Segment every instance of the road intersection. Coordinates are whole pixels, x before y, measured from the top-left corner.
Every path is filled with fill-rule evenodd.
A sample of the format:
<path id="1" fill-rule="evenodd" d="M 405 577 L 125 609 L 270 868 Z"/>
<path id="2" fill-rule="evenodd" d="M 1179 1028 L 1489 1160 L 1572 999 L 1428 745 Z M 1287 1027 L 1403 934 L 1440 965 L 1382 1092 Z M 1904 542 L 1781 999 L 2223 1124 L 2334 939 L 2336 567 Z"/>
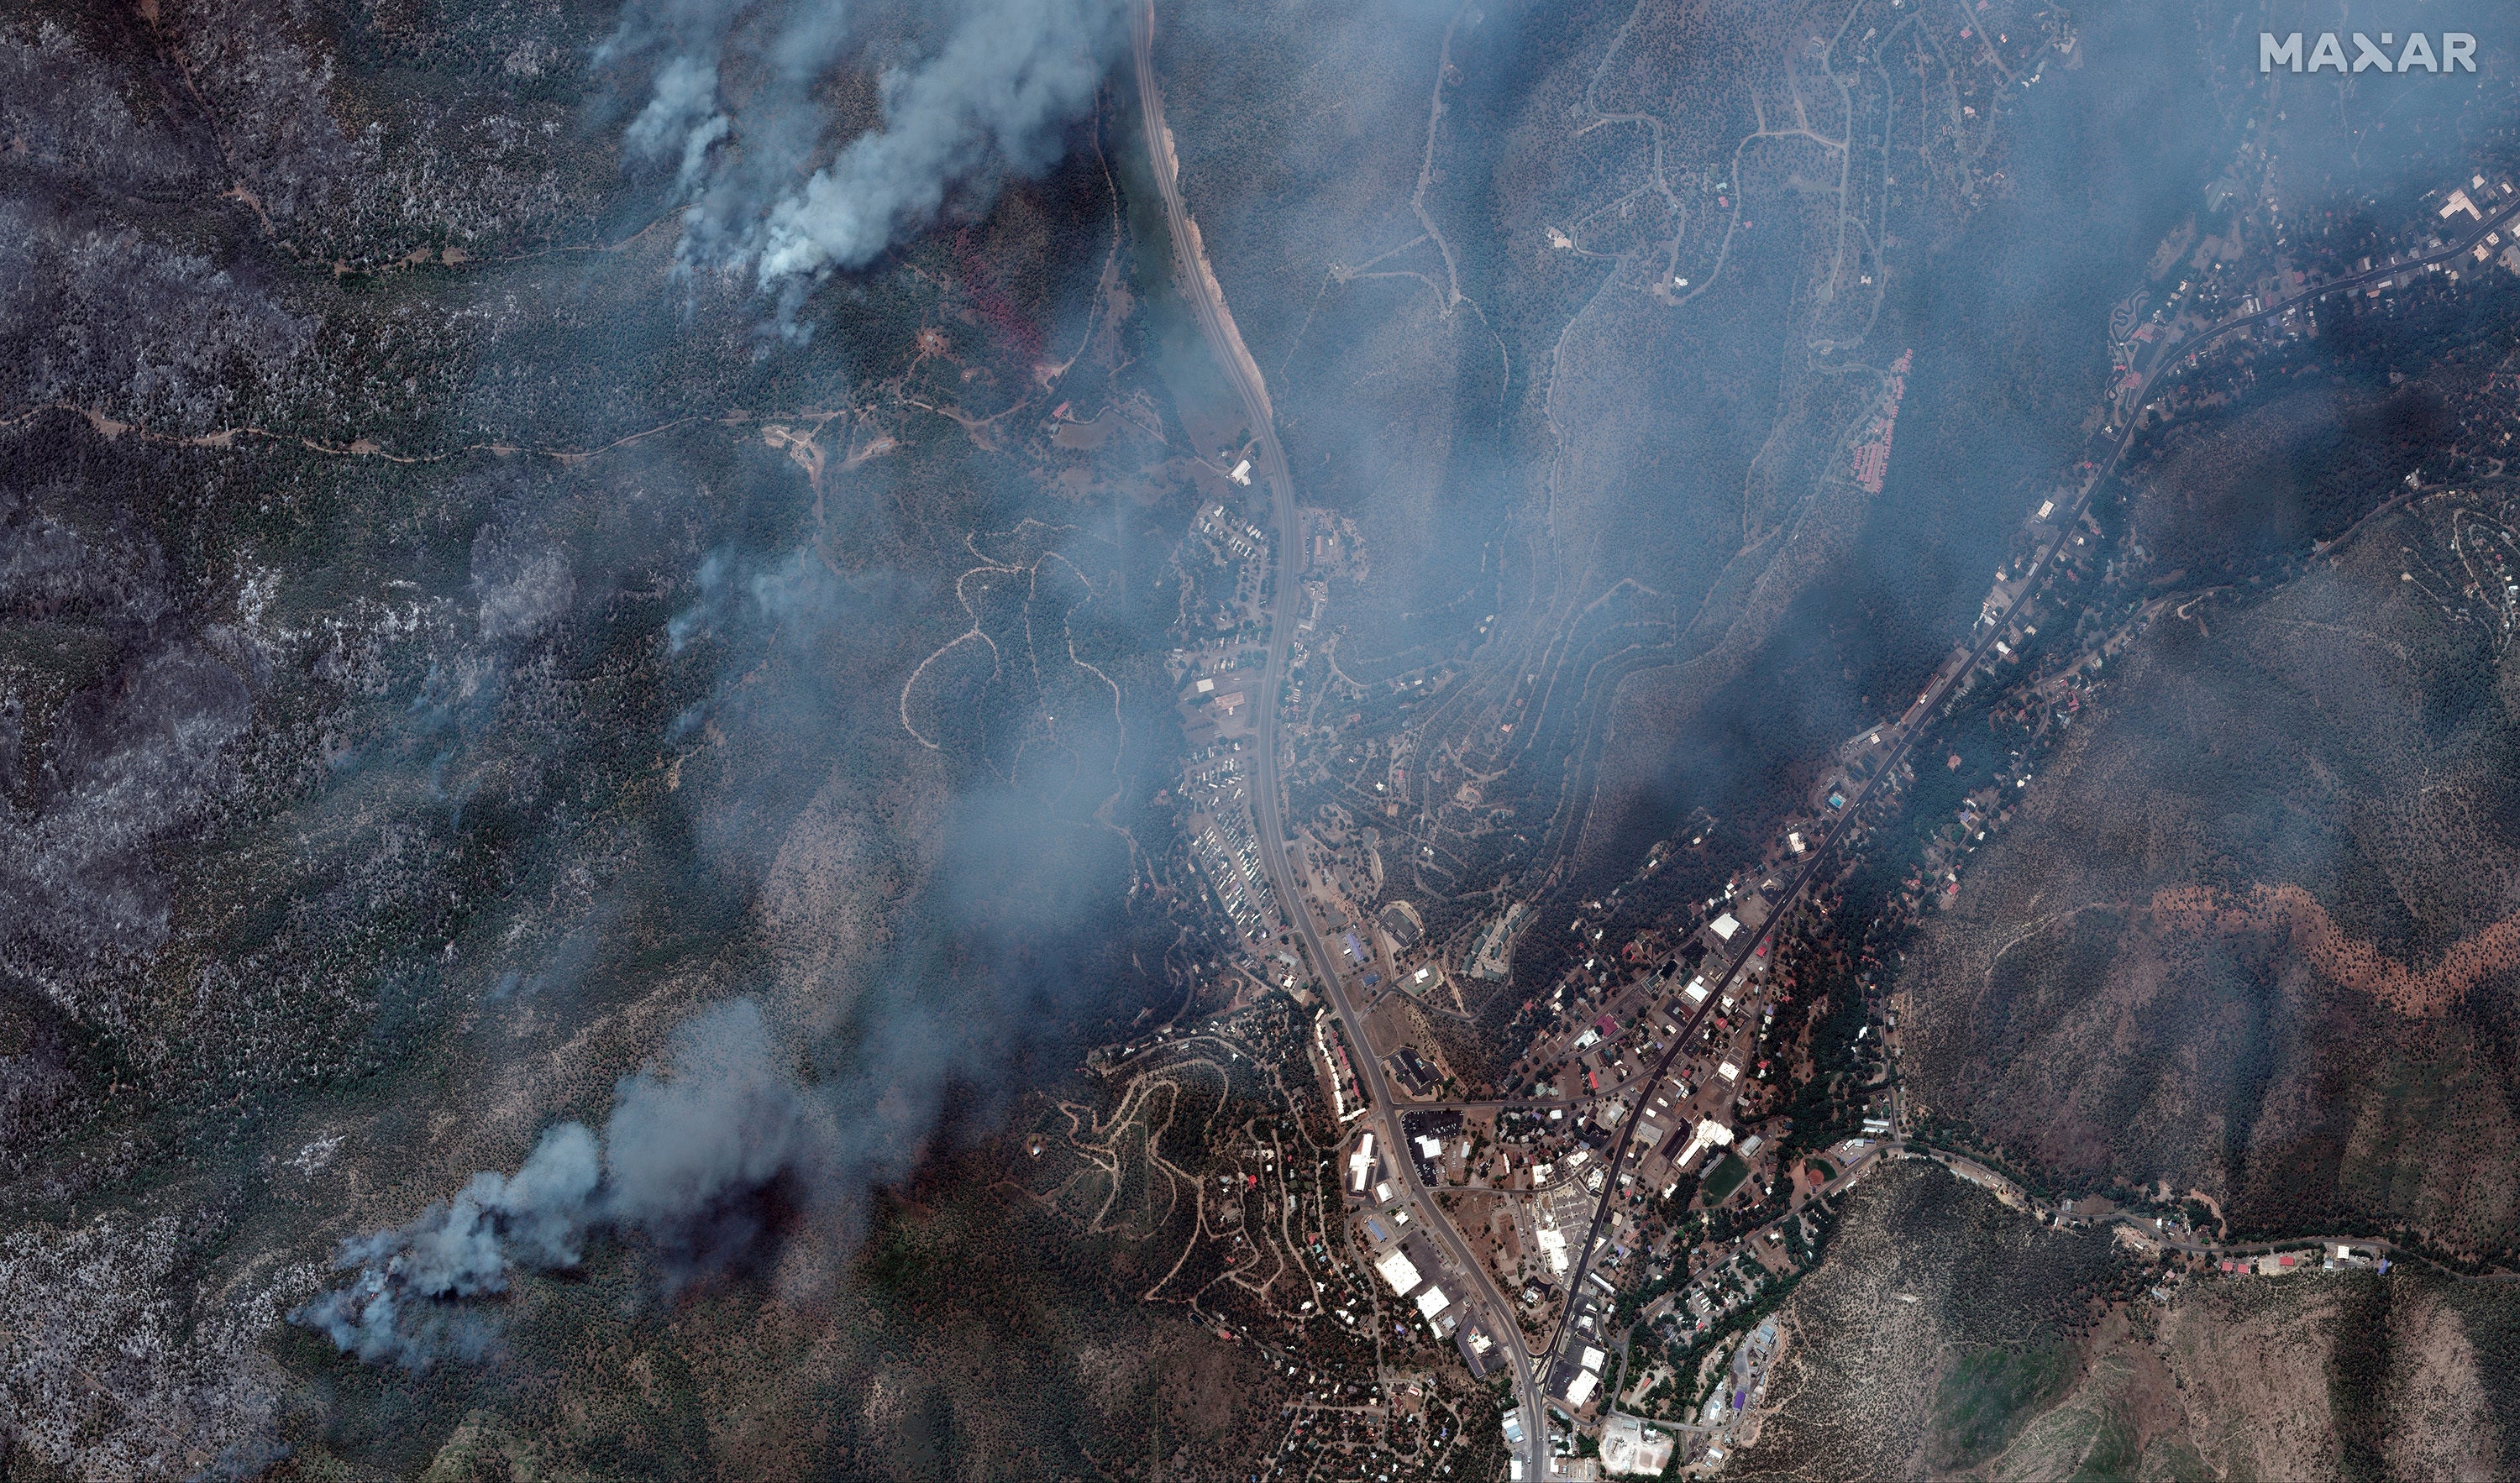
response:
<path id="1" fill-rule="evenodd" d="M 1882 732 L 1890 749 L 1867 782 L 1850 796 L 1829 831 L 1809 854 L 1760 928 L 1742 942 L 1719 978 L 1709 977 L 1712 991 L 1684 1023 L 1642 1084 L 1649 1086 L 1664 1076 L 1704 1018 L 1813 884 L 1877 786 L 1897 769 L 1950 692 L 1981 661 L 2039 592 L 2070 535 L 2137 437 L 2136 418 L 2132 416 L 2104 459 L 2088 468 L 2071 508 L 2054 517 L 2054 532 L 2025 570 L 2017 591 L 2000 611 L 1982 618 L 1970 641 L 1942 665 L 1912 706 Z M 2276 319 L 2307 302 L 2455 258 L 2520 213 L 2520 198 L 2483 215 L 2464 238 L 2433 253 L 2356 273 L 2301 290 L 2260 309 L 2229 317 L 2178 341 L 2166 343 L 2142 376 L 2131 404 L 2140 408 L 2161 374 L 2182 358 L 2170 352 L 2182 345 L 2189 354 L 2249 324 Z M 1569 1317 L 1612 1211 L 1618 1185 L 1608 1181 L 1567 1286 Z M 1638 1123 L 1630 1120 L 1609 1152 L 1609 1168 L 1619 1168 Z M 1561 1321 L 1550 1357 L 1562 1348 L 1571 1326 Z"/>
<path id="2" fill-rule="evenodd" d="M 1484 1310 L 1483 1325 L 1511 1365 L 1524 1436 L 1517 1476 L 1536 1482 L 1548 1475 L 1548 1439 L 1538 1374 L 1510 1306 L 1421 1182 L 1414 1160 L 1408 1157 L 1402 1111 L 1365 1036 L 1363 1018 L 1341 986 L 1337 964 L 1306 911 L 1288 856 L 1282 795 L 1279 697 L 1284 689 L 1295 630 L 1302 544 L 1297 502 L 1261 374 L 1235 329 L 1184 205 L 1152 57 L 1154 19 L 1151 0 L 1136 11 L 1133 43 L 1140 106 L 1172 243 L 1175 276 L 1216 362 L 1238 397 L 1254 439 L 1251 473 L 1268 487 L 1275 534 L 1275 588 L 1256 747 L 1254 813 L 1264 869 L 1314 975 L 1322 983 L 1355 1053 L 1357 1074 L 1416 1217 L 1472 1285 L 1472 1307 Z"/>
<path id="3" fill-rule="evenodd" d="M 1574 1328 L 1569 1321 L 1618 1200 L 1620 1185 L 1607 1180 L 1565 1287 L 1567 1307 L 1546 1351 L 1532 1352 L 1508 1302 L 1426 1188 L 1407 1148 L 1402 1102 L 1393 1096 L 1331 953 L 1312 920 L 1288 854 L 1280 712 L 1295 634 L 1302 544 L 1297 503 L 1264 381 L 1232 320 L 1185 205 L 1152 58 L 1154 11 L 1150 0 L 1136 9 L 1133 41 L 1140 108 L 1171 238 L 1176 279 L 1221 372 L 1239 402 L 1253 440 L 1250 473 L 1268 489 L 1274 537 L 1275 587 L 1255 750 L 1254 812 L 1261 862 L 1313 977 L 1320 984 L 1353 1050 L 1359 1083 L 1415 1217 L 1472 1286 L 1472 1306 L 1510 1364 L 1523 1421 L 1522 1479 L 1549 1477 L 1549 1448 L 1542 1383 Z M 2136 417 L 2128 416 L 2106 457 L 2085 464 L 2079 489 L 2006 603 L 1987 612 L 1903 715 L 1882 730 L 1888 752 L 1802 862 L 1762 924 L 1743 938 L 1647 1076 L 1635 1080 L 1648 1087 L 1666 1075 L 1704 1018 L 1816 884 L 1875 789 L 1896 773 L 1941 704 L 1988 653 L 2042 589 L 2065 543 L 2136 439 Z M 2335 278 L 2160 344 L 2139 376 L 2130 406 L 2140 408 L 2163 372 L 2234 331 L 2279 318 L 2308 302 L 2452 260 L 2520 214 L 2520 199 L 2479 216 L 2471 231 L 2442 250 Z M 1410 1110 L 1551 1104 L 1548 1098 L 1412 1104 Z M 1630 1119 L 1608 1151 L 1608 1169 L 1620 1168 L 1641 1119 Z"/>

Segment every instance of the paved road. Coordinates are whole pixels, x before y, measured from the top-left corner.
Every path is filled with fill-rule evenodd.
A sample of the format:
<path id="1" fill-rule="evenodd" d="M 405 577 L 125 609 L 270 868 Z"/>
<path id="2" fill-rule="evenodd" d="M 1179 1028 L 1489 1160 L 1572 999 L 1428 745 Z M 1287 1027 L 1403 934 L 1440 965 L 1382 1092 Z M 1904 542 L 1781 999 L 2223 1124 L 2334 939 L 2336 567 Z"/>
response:
<path id="1" fill-rule="evenodd" d="M 1423 1186 L 1406 1149 L 1402 1112 L 1364 1033 L 1362 1017 L 1341 987 L 1338 959 L 1322 942 L 1288 858 L 1282 787 L 1282 721 L 1279 715 L 1294 635 L 1301 550 L 1298 509 L 1264 382 L 1223 306 L 1221 292 L 1207 273 L 1182 198 L 1151 55 L 1154 22 L 1151 0 L 1143 0 L 1134 19 L 1134 56 L 1141 112 L 1172 241 L 1176 278 L 1217 363 L 1238 399 L 1256 443 L 1252 472 L 1270 490 L 1277 564 L 1268 655 L 1257 698 L 1263 723 L 1257 737 L 1253 800 L 1260 854 L 1282 912 L 1295 930 L 1312 972 L 1322 985 L 1346 1031 L 1363 1090 L 1371 1101 L 1384 1145 L 1420 1222 L 1472 1283 L 1474 1305 L 1486 1309 L 1484 1326 L 1510 1361 L 1525 1429 L 1524 1478 L 1536 1481 L 1547 1477 L 1548 1446 L 1538 1376 L 1511 1307 Z"/>
<path id="2" fill-rule="evenodd" d="M 1506 1110 L 1537 1111 L 1549 1109 L 1580 1108 L 1592 1105 L 1598 1099 L 1589 1097 L 1573 1099 L 1536 1099 L 1460 1100 L 1411 1102 L 1402 1109 L 1411 1112 L 1427 1112 Z"/>
<path id="3" fill-rule="evenodd" d="M 2303 289 L 2253 313 L 2233 315 L 2197 334 L 2184 342 L 2191 348 L 2205 346 L 2220 336 L 2254 322 L 2272 319 L 2303 303 L 2330 293 L 2358 288 L 2409 271 L 2448 261 L 2471 250 L 2485 236 L 2520 215 L 2520 196 L 2485 214 L 2462 238 L 2437 252 L 2368 269 Z"/>
<path id="4" fill-rule="evenodd" d="M 1534 1369 L 1506 1299 L 1424 1190 L 1406 1151 L 1400 1111 L 1365 1036 L 1362 1018 L 1340 985 L 1338 962 L 1318 936 L 1288 859 L 1282 811 L 1280 703 L 1287 676 L 1299 578 L 1300 531 L 1294 494 L 1262 378 L 1223 310 L 1220 293 L 1206 274 L 1180 193 L 1151 58 L 1153 14 L 1150 0 L 1138 9 L 1134 41 L 1140 105 L 1172 237 L 1177 276 L 1221 370 L 1238 397 L 1257 443 L 1254 470 L 1270 489 L 1277 541 L 1276 594 L 1262 692 L 1267 707 L 1256 749 L 1255 816 L 1263 862 L 1282 907 L 1349 1036 L 1359 1075 L 1382 1126 L 1384 1138 L 1422 1222 L 1474 1282 L 1491 1329 L 1513 1362 L 1527 1427 L 1527 1479 L 1546 1477 L 1546 1429 Z M 2113 474 L 2135 435 L 2132 416 L 2127 430 L 2083 484 L 2073 507 L 2057 520 L 2056 533 L 2027 570 L 2018 595 L 1975 635 L 1963 664 L 1940 668 L 1914 705 L 1890 729 L 1896 742 L 1869 780 L 1856 791 L 1772 909 L 1768 921 L 1745 941 L 1658 1060 L 1646 1086 L 1662 1078 L 1722 996 L 1813 884 L 1876 787 L 1902 763 L 1935 708 L 1985 655 L 2038 590 L 2095 491 Z M 2454 258 L 2520 213 L 2520 198 L 2497 207 L 2454 244 L 2437 252 L 2362 271 L 2303 289 L 2253 313 L 2231 316 L 2184 340 L 2198 347 L 2252 322 L 2271 320 L 2305 302 Z M 1641 1118 L 1629 1118 L 1609 1152 L 1609 1179 L 1567 1286 L 1569 1313 L 1585 1280 L 1620 1189 L 1615 1178 Z M 2163 370 L 2178 360 L 2166 345 L 2138 388 L 2138 406 Z M 1562 1347 L 1569 1327 L 1561 1319 L 1551 1354 Z"/>
<path id="5" fill-rule="evenodd" d="M 1870 778 L 1849 799 L 1825 836 L 1814 847 L 1782 894 L 1771 904 L 1770 916 L 1734 953 L 1720 977 L 1710 978 L 1710 994 L 1688 1017 L 1644 1082 L 1649 1086 L 1660 1080 L 1690 1043 L 1699 1025 L 1802 897 L 1821 879 L 1821 871 L 1874 791 L 1891 777 L 1924 730 L 1934 708 L 1984 656 L 2034 594 L 2097 488 L 2110 475 L 2135 435 L 2131 425 L 2106 461 L 2088 477 L 2072 509 L 2059 519 L 2056 533 L 2029 568 L 2018 595 L 1974 640 L 1964 664 L 1942 666 L 1913 706 L 1884 732 L 1896 740 Z M 1626 1118 L 1609 1154 L 1609 1178 L 1568 1285 L 1567 1314 L 1571 1313 L 1620 1189 L 1615 1178 L 1641 1117 Z M 1563 1345 L 1568 1326 L 1562 1318 L 1552 1353 Z"/>
<path id="6" fill-rule="evenodd" d="M 1775 903 L 1766 923 L 1739 949 L 1656 1065 L 1646 1084 L 1659 1080 L 1761 945 L 1809 889 L 1872 792 L 1895 770 L 1923 730 L 1933 710 L 1977 664 L 2037 593 L 2094 494 L 2113 473 L 2136 436 L 2133 417 L 2106 458 L 2086 478 L 2071 509 L 2057 518 L 2056 531 L 2027 570 L 2017 595 L 1994 620 L 1975 633 L 1963 665 L 1944 664 L 1913 706 L 1888 730 L 1897 742 L 1870 779 L 1849 800 L 1829 831 L 1810 855 L 1781 898 Z M 2308 286 L 2254 312 L 2231 316 L 2182 340 L 2183 347 L 2200 347 L 2250 323 L 2274 319 L 2300 304 L 2460 256 L 2490 233 L 2520 216 L 2520 197 L 2486 213 L 2462 238 L 2439 251 Z M 1567 1289 L 1569 1315 L 1619 1191 L 1614 1177 L 1607 1184 Z M 2189 351 L 2166 346 L 2146 372 L 2133 404 L 2139 407 L 2162 373 Z M 1630 1118 L 1610 1151 L 1610 1167 L 1615 1175 L 1640 1119 Z M 1562 1318 L 1552 1353 L 1563 1346 L 1567 1326 Z"/>

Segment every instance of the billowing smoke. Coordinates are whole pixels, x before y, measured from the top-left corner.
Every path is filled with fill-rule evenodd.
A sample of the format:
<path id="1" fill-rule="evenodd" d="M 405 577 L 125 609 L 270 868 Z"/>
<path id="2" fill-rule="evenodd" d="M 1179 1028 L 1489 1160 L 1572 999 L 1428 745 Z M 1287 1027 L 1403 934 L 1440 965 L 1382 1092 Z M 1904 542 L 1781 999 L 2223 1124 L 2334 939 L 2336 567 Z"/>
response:
<path id="1" fill-rule="evenodd" d="M 633 5 L 596 59 L 599 65 L 651 61 L 656 69 L 623 140 L 635 160 L 674 164 L 677 192 L 690 200 L 681 255 L 690 263 L 755 272 L 765 289 L 868 263 L 896 242 L 929 225 L 956 194 L 983 206 L 1005 174 L 1036 175 L 1058 160 L 1065 127 L 1085 112 L 1126 35 L 1126 0 L 970 0 L 939 47 L 880 75 L 882 121 L 797 186 L 824 124 L 811 90 L 839 58 L 847 33 L 847 8 L 834 5 L 757 6 L 742 0 L 649 0 Z M 747 78 L 742 101 L 732 106 L 721 97 L 720 72 L 734 63 Z"/>
<path id="2" fill-rule="evenodd" d="M 668 1291 L 745 1263 L 762 1250 L 782 1201 L 811 1198 L 824 1182 L 818 1150 L 830 1142 L 791 1077 L 784 1075 L 758 1008 L 742 1001 L 694 1017 L 674 1033 L 667 1075 L 647 1071 L 620 1081 L 602 1142 L 582 1124 L 568 1121 L 549 1129 L 515 1176 L 481 1171 L 451 1200 L 436 1202 L 409 1225 L 346 1240 L 337 1253 L 337 1268 L 357 1271 L 351 1282 L 304 1305 L 292 1316 L 364 1361 L 421 1370 L 443 1358 L 477 1358 L 487 1350 L 494 1328 L 473 1301 L 506 1292 L 514 1268 L 558 1271 L 576 1267 L 589 1236 L 603 1232 L 642 1237 L 653 1245 L 660 1280 Z"/>
<path id="3" fill-rule="evenodd" d="M 648 100 L 624 132 L 624 144 L 634 157 L 643 160 L 676 158 L 678 190 L 688 191 L 701 176 L 709 149 L 730 131 L 731 121 L 718 106 L 718 76 L 723 37 L 745 8 L 745 0 L 652 0 L 627 7 L 614 34 L 595 53 L 599 67 L 661 53 L 665 59 L 652 79 Z"/>
<path id="4" fill-rule="evenodd" d="M 622 1081 L 606 1133 L 604 1216 L 615 1225 L 644 1234 L 654 1244 L 662 1277 L 669 1288 L 746 1263 L 762 1250 L 781 1201 L 811 1193 L 825 1168 L 831 1138 L 791 1078 L 781 1070 L 757 1007 L 745 1000 L 689 1022 L 675 1033 L 675 1075 L 667 1081 L 646 1073 Z"/>
<path id="5" fill-rule="evenodd" d="M 1033 175 L 1057 161 L 1062 128 L 1085 111 L 1125 32 L 1124 0 L 978 0 L 935 58 L 883 77 L 884 124 L 879 131 L 862 136 L 771 211 L 759 264 L 763 280 L 864 265 L 901 237 L 932 221 L 952 187 L 997 167 Z"/>
<path id="6" fill-rule="evenodd" d="M 353 1283 L 313 1300 L 294 1314 L 295 1321 L 326 1332 L 340 1349 L 367 1361 L 422 1368 L 443 1352 L 471 1358 L 483 1347 L 489 1332 L 477 1316 L 450 1304 L 506 1291 L 511 1262 L 548 1270 L 575 1266 L 599 1186 L 595 1136 L 574 1121 L 551 1129 L 513 1179 L 490 1170 L 476 1174 L 451 1201 L 437 1201 L 408 1226 L 343 1241 L 336 1266 L 359 1270 Z"/>
<path id="7" fill-rule="evenodd" d="M 758 4 L 751 0 L 637 0 L 595 58 L 598 67 L 651 61 L 656 67 L 644 104 L 624 130 L 624 144 L 636 161 L 674 163 L 676 195 L 695 202 L 686 218 L 685 255 L 709 260 L 736 254 L 767 200 L 801 176 L 822 122 L 810 89 L 838 57 L 848 35 L 848 7 L 820 0 Z M 735 51 L 745 79 L 740 104 L 722 99 L 719 75 Z"/>
<path id="8" fill-rule="evenodd" d="M 625 142 L 636 155 L 649 158 L 678 156 L 677 190 L 687 192 L 699 181 L 709 149 L 731 131 L 731 120 L 717 109 L 714 60 L 681 55 L 670 61 L 658 74 L 652 100 L 625 131 Z"/>

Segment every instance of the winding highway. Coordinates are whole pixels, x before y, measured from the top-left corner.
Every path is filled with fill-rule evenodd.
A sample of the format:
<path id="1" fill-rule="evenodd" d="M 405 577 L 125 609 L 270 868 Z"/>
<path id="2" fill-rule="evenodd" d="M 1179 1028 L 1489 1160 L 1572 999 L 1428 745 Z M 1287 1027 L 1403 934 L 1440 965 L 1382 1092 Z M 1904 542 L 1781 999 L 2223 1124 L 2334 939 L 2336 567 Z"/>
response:
<path id="1" fill-rule="evenodd" d="M 1363 1017 L 1342 987 L 1338 960 L 1322 941 L 1289 860 L 1282 784 L 1281 704 L 1288 676 L 1302 548 L 1296 499 L 1263 378 L 1235 326 L 1179 189 L 1178 166 L 1152 61 L 1154 18 L 1151 0 L 1143 0 L 1134 19 L 1133 49 L 1143 123 L 1169 228 L 1176 279 L 1221 372 L 1234 389 L 1255 442 L 1252 472 L 1268 487 L 1276 539 L 1275 589 L 1255 757 L 1254 814 L 1262 863 L 1306 960 L 1347 1033 L 1362 1089 L 1418 1220 L 1471 1282 L 1487 1327 L 1509 1358 L 1524 1424 L 1523 1478 L 1537 1483 L 1550 1475 L 1542 1381 L 1573 1326 L 1561 1319 L 1549 1351 L 1536 1356 L 1526 1348 L 1511 1307 L 1424 1187 L 1407 1149 L 1400 1109 L 1364 1031 Z M 1888 755 L 1854 794 L 1758 928 L 1742 943 L 1642 1084 L 1649 1086 L 1665 1076 L 1714 1006 L 1813 885 L 1874 791 L 1903 762 L 1940 704 L 1987 653 L 2043 587 L 2065 542 L 2136 438 L 2133 416 L 2105 458 L 2092 466 L 2013 597 L 1938 669 L 1912 706 L 1887 729 L 1894 740 Z M 2141 377 L 2133 405 L 2140 406 L 2163 371 L 2234 330 L 2278 318 L 2304 302 L 2451 261 L 2520 214 L 2520 197 L 2480 215 L 2462 238 L 2437 251 L 2340 276 L 2160 345 Z M 1567 1284 L 1568 1319 L 1616 1204 L 1617 1182 L 1608 1181 Z M 1620 1168 L 1640 1119 L 1628 1119 L 1608 1153 L 1608 1168 Z"/>
<path id="2" fill-rule="evenodd" d="M 1180 193 L 1177 162 L 1152 60 L 1154 18 L 1151 0 L 1144 0 L 1134 18 L 1133 52 L 1142 121 L 1168 225 L 1175 276 L 1215 361 L 1237 395 L 1255 442 L 1252 472 L 1269 490 L 1275 536 L 1275 578 L 1269 645 L 1261 687 L 1253 798 L 1259 852 L 1278 901 L 1347 1036 L 1384 1147 L 1419 1223 L 1471 1284 L 1474 1305 L 1485 1310 L 1482 1324 L 1510 1362 L 1523 1429 L 1520 1477 L 1533 1483 L 1548 1477 L 1548 1437 L 1539 1371 L 1523 1341 L 1513 1310 L 1421 1182 L 1407 1147 L 1401 1112 L 1364 1032 L 1363 1018 L 1342 988 L 1337 960 L 1319 936 L 1288 857 L 1283 812 L 1281 706 L 1293 644 L 1302 547 L 1297 502 L 1263 378 L 1236 328 Z"/>

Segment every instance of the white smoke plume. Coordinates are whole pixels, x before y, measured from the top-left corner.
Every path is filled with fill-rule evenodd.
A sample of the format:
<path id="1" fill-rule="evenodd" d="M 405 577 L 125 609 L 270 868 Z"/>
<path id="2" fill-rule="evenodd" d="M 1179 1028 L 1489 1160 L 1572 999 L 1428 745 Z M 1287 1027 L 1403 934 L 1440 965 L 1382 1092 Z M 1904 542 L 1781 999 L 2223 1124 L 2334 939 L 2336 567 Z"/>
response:
<path id="1" fill-rule="evenodd" d="M 343 1241 L 335 1265 L 357 1274 L 347 1286 L 320 1295 L 292 1316 L 364 1361 L 424 1371 L 441 1358 L 476 1359 L 487 1351 L 494 1331 L 477 1301 L 507 1292 L 515 1268 L 559 1272 L 578 1266 L 586 1239 L 600 1233 L 643 1236 L 654 1246 L 660 1280 L 668 1291 L 744 1262 L 762 1249 L 781 1197 L 810 1198 L 825 1182 L 821 1150 L 832 1146 L 830 1131 L 782 1070 L 757 1007 L 741 1001 L 690 1020 L 674 1034 L 667 1075 L 645 1071 L 620 1081 L 602 1142 L 582 1124 L 568 1121 L 549 1129 L 515 1176 L 478 1172 L 453 1199 L 433 1204 L 411 1224 Z"/>
<path id="2" fill-rule="evenodd" d="M 848 33 L 848 7 L 798 0 L 786 6 L 742 0 L 638 0 L 596 57 L 599 67 L 647 61 L 655 66 L 643 104 L 624 130 L 624 146 L 636 161 L 674 163 L 676 194 L 688 200 L 681 254 L 686 263 L 755 273 L 763 288 L 788 288 L 829 270 L 858 268 L 934 221 L 954 196 L 983 206 L 1005 174 L 1037 175 L 1060 157 L 1064 128 L 1087 112 L 1105 71 L 1125 43 L 1128 0 L 968 0 L 939 47 L 879 76 L 883 124 L 850 142 L 798 187 L 823 126 L 811 90 L 840 58 Z M 740 107 L 721 98 L 720 67 L 738 62 L 750 81 Z"/>
<path id="3" fill-rule="evenodd" d="M 652 0 L 627 7 L 613 34 L 595 52 L 596 66 L 608 67 L 660 51 L 667 58 L 652 79 L 649 100 L 624 132 L 624 144 L 637 158 L 679 157 L 678 190 L 686 191 L 699 178 L 709 147 L 728 133 L 732 123 L 718 109 L 717 76 L 723 36 L 744 9 L 748 0 Z"/>
<path id="4" fill-rule="evenodd" d="M 866 264 L 901 238 L 932 222 L 951 189 L 997 168 L 1035 175 L 1058 160 L 1062 129 L 1086 111 L 1125 34 L 1125 0 L 977 0 L 935 58 L 883 76 L 884 125 L 851 143 L 834 161 L 771 209 L 763 236 L 758 272 L 764 281 Z"/>
<path id="5" fill-rule="evenodd" d="M 598 1186 L 596 1139 L 582 1124 L 571 1122 L 551 1129 L 513 1179 L 492 1171 L 477 1173 L 452 1200 L 434 1203 L 411 1225 L 343 1241 L 335 1265 L 359 1271 L 350 1286 L 325 1294 L 292 1314 L 296 1322 L 325 1331 L 340 1349 L 367 1361 L 422 1369 L 442 1353 L 475 1357 L 488 1341 L 486 1325 L 451 1304 L 506 1291 L 511 1261 L 549 1270 L 575 1266 Z"/>
<path id="6" fill-rule="evenodd" d="M 731 131 L 731 119 L 717 109 L 715 59 L 680 55 L 666 64 L 657 76 L 651 101 L 625 130 L 624 142 L 639 157 L 652 158 L 679 154 L 676 192 L 687 193 L 701 179 L 708 150 Z"/>
<path id="7" fill-rule="evenodd" d="M 695 200 L 687 245 L 713 245 L 759 213 L 758 202 L 802 173 L 819 127 L 809 89 L 836 61 L 848 35 L 848 7 L 823 0 L 635 0 L 594 59 L 599 67 L 659 59 L 643 105 L 624 131 L 624 146 L 637 161 L 673 160 L 676 196 Z M 719 71 L 735 49 L 748 78 L 741 106 L 722 100 Z M 717 150 L 731 140 L 737 149 Z"/>
<path id="8" fill-rule="evenodd" d="M 745 1001 L 684 1025 L 676 1034 L 675 1073 L 669 1081 L 647 1073 L 622 1081 L 606 1133 L 604 1215 L 612 1225 L 644 1233 L 653 1244 L 669 1289 L 742 1263 L 759 1251 L 770 1233 L 775 1203 L 794 1185 L 818 1182 L 834 1142 L 826 1122 L 778 1064 L 757 1008 Z"/>

